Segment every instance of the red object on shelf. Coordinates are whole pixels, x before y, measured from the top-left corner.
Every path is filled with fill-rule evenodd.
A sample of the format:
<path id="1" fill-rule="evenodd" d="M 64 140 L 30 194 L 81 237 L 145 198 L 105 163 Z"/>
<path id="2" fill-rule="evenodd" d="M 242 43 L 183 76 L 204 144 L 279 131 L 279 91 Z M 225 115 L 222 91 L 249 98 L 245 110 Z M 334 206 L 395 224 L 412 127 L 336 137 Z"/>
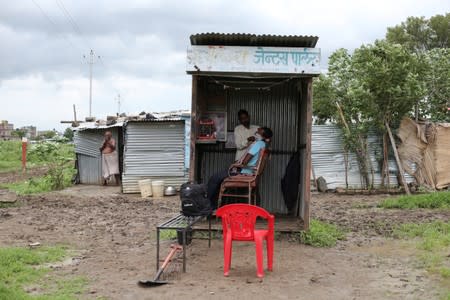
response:
<path id="1" fill-rule="evenodd" d="M 257 206 L 245 204 L 230 204 L 222 207 L 217 210 L 216 215 L 222 219 L 224 250 L 224 276 L 228 276 L 231 263 L 232 245 L 232 241 L 251 241 L 255 242 L 256 250 L 257 276 L 261 278 L 264 277 L 263 264 L 263 242 L 266 241 L 267 249 L 267 256 L 268 270 L 272 272 L 273 266 L 274 236 L 274 216 L 262 208 Z M 268 221 L 268 228 L 265 230 L 255 230 L 256 219 L 260 217 Z"/>
<path id="2" fill-rule="evenodd" d="M 214 140 L 216 139 L 215 128 L 215 124 L 213 120 L 209 119 L 201 119 L 199 122 L 197 138 L 199 140 Z"/>

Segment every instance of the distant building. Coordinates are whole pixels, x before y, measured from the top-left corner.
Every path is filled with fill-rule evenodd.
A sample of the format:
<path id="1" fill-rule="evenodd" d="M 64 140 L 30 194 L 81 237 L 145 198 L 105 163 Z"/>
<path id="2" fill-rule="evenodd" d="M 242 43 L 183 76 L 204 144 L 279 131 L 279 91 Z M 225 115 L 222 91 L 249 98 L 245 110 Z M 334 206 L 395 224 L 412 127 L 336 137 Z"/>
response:
<path id="1" fill-rule="evenodd" d="M 37 137 L 37 128 L 34 126 L 23 126 L 25 127 L 21 127 L 20 129 L 25 132 L 25 137 L 27 137 L 29 139 L 33 139 Z"/>
<path id="2" fill-rule="evenodd" d="M 52 129 L 54 130 L 47 130 L 37 131 L 37 137 L 44 138 L 52 138 L 59 135 L 59 134 L 56 130 Z"/>
<path id="3" fill-rule="evenodd" d="M 14 130 L 14 125 L 10 123 L 9 124 L 7 120 L 4 120 L 0 121 L 0 140 L 10 140 L 13 138 L 12 133 Z"/>

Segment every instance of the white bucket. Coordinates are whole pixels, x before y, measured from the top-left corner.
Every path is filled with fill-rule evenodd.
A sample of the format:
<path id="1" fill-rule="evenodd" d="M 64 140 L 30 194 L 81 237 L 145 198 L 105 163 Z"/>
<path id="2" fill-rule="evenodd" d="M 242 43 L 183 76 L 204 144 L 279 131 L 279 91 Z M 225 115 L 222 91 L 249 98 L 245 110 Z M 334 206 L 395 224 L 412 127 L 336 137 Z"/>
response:
<path id="1" fill-rule="evenodd" d="M 152 188 L 152 181 L 149 179 L 145 179 L 143 180 L 139 180 L 138 183 L 141 194 L 141 197 L 144 198 L 149 197 L 153 195 Z"/>
<path id="2" fill-rule="evenodd" d="M 153 195 L 154 197 L 158 197 L 160 198 L 164 196 L 164 192 L 165 182 L 161 180 L 159 181 L 152 181 L 152 187 Z"/>

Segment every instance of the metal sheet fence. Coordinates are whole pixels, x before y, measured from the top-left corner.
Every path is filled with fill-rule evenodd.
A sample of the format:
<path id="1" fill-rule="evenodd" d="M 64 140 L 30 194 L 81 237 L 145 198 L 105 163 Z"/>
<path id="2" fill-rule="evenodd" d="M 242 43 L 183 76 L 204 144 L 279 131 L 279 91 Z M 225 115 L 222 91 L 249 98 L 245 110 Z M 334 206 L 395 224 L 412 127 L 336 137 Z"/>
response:
<path id="1" fill-rule="evenodd" d="M 345 154 L 341 130 L 337 127 L 333 125 L 314 125 L 312 129 L 312 162 L 316 177 L 323 176 L 327 182 L 329 188 L 346 187 L 345 167 L 346 163 Z M 370 132 L 368 139 L 368 143 L 370 160 L 374 173 L 373 183 L 375 187 L 380 187 L 382 182 L 382 176 L 381 172 L 382 164 L 382 138 L 374 133 L 376 132 Z M 347 182 L 349 188 L 361 188 L 363 187 L 356 157 L 354 153 L 348 153 L 347 164 Z M 397 186 L 397 167 L 394 159 L 389 159 L 389 180 L 391 186 Z M 413 178 L 410 176 L 406 176 L 407 182 L 412 182 Z"/>
<path id="2" fill-rule="evenodd" d="M 77 154 L 78 166 L 78 170 L 80 178 L 80 183 L 85 184 L 101 184 L 102 179 L 101 168 L 101 160 L 97 157 L 95 157 L 83 154 Z"/>
<path id="3" fill-rule="evenodd" d="M 124 160 L 124 170 L 122 178 L 123 192 L 128 193 L 139 192 L 138 180 L 150 178 L 156 180 L 164 180 L 167 185 L 174 185 L 177 187 L 185 181 L 185 126 L 184 121 L 175 121 L 171 122 L 131 122 L 126 125 L 125 137 Z"/>

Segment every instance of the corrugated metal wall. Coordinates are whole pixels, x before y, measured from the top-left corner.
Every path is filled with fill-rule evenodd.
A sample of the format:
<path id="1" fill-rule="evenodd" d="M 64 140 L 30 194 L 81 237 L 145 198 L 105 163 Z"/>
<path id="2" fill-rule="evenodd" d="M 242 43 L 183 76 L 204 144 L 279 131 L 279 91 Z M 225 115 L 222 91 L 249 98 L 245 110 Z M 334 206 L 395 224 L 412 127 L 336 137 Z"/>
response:
<path id="1" fill-rule="evenodd" d="M 148 121 L 144 122 L 130 122 L 126 125 L 125 136 L 124 161 L 124 170 L 122 178 L 123 193 L 139 193 L 138 180 L 150 178 L 156 180 L 164 180 L 167 185 L 173 185 L 178 188 L 186 179 L 185 173 L 185 125 L 184 121 Z"/>
<path id="2" fill-rule="evenodd" d="M 104 138 L 104 132 L 108 130 L 112 132 L 114 140 L 118 141 L 118 128 L 112 128 L 108 129 L 90 129 L 74 132 L 74 139 L 75 151 L 78 161 L 78 167 L 80 178 L 80 183 L 85 184 L 102 184 L 101 163 L 101 154 L 99 150 Z"/>
<path id="3" fill-rule="evenodd" d="M 287 214 L 287 210 L 281 192 L 281 179 L 284 175 L 285 169 L 291 156 L 297 149 L 299 102 L 299 94 L 296 80 L 274 87 L 270 91 L 246 90 L 229 90 L 226 95 L 227 109 L 227 123 L 228 131 L 233 131 L 238 124 L 237 112 L 242 108 L 249 112 L 253 124 L 270 127 L 274 133 L 272 141 L 272 155 L 263 174 L 260 184 L 261 206 L 273 213 Z M 213 173 L 228 168 L 234 159 L 235 151 L 223 152 L 223 145 L 197 145 L 200 151 L 201 171 L 201 181 L 206 182 Z"/>
<path id="4" fill-rule="evenodd" d="M 345 176 L 345 163 L 344 150 L 341 130 L 337 127 L 333 125 L 314 125 L 312 131 L 312 162 L 316 177 L 323 176 L 327 182 L 329 188 L 346 187 Z M 374 183 L 375 187 L 380 187 L 381 183 L 382 138 L 371 132 L 368 139 L 368 143 L 371 163 L 374 170 Z M 353 153 L 349 153 L 348 158 L 348 184 L 349 188 L 362 188 L 360 175 L 356 157 Z M 390 158 L 389 163 L 390 176 L 389 177 L 391 186 L 398 186 L 396 161 Z M 407 182 L 412 182 L 413 178 L 409 174 L 406 178 Z"/>

